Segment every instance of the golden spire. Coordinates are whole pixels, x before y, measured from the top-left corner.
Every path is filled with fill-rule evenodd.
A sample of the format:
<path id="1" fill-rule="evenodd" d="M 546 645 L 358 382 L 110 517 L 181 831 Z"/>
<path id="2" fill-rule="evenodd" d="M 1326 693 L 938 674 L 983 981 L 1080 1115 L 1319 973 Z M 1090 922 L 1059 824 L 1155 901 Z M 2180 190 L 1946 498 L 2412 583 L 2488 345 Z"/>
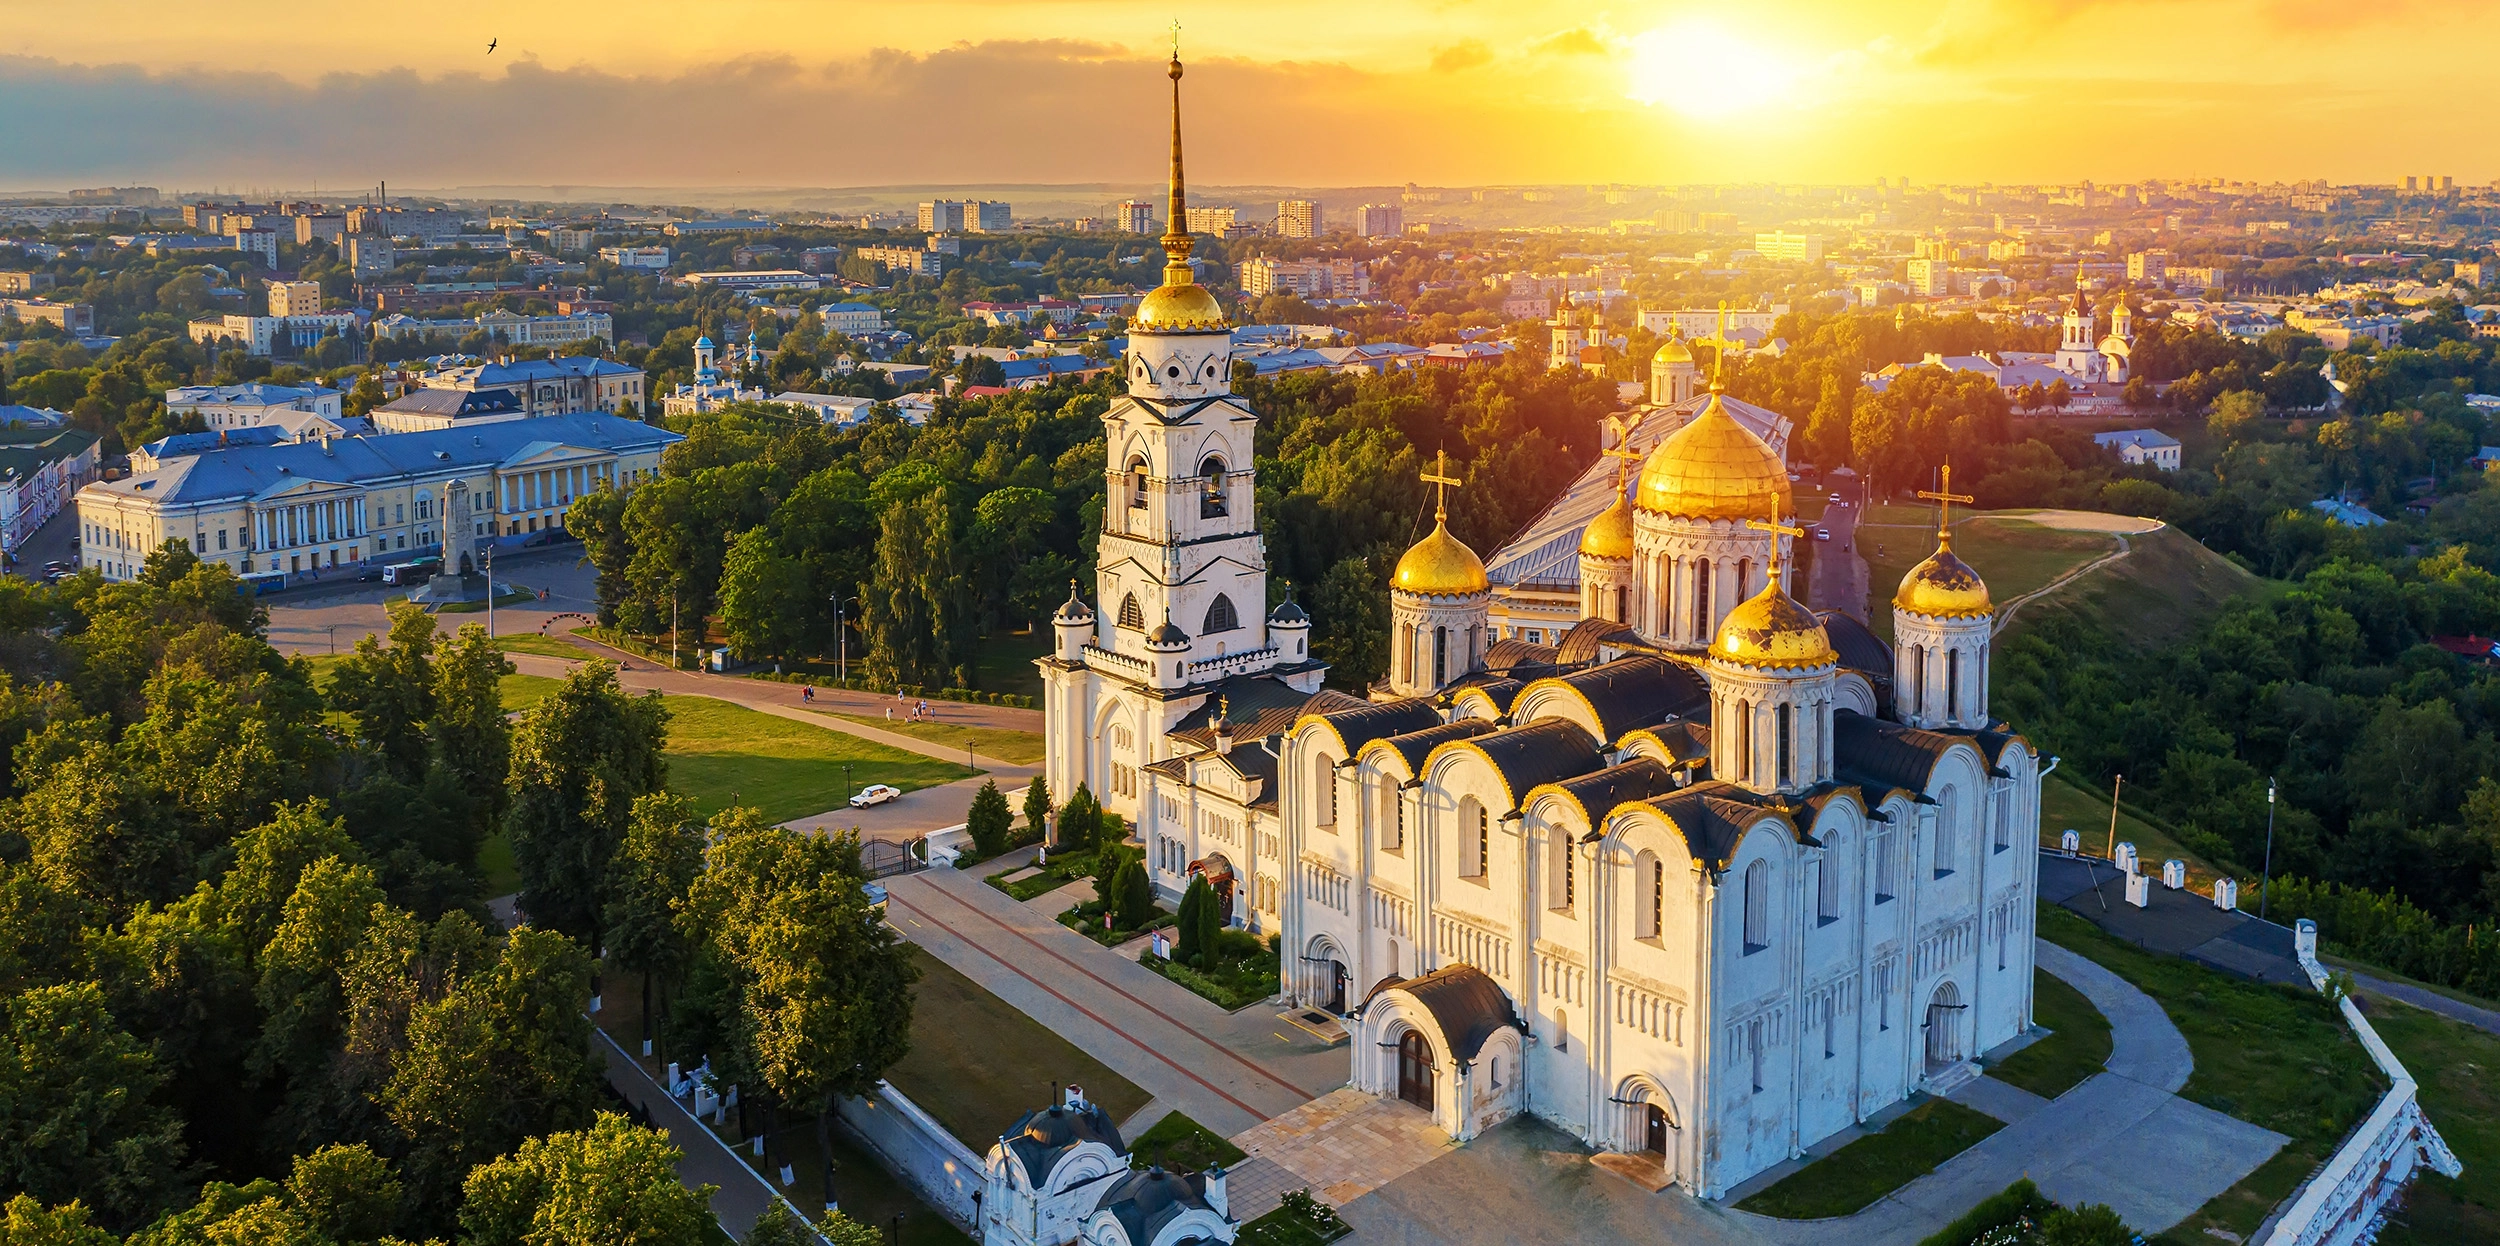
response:
<path id="1" fill-rule="evenodd" d="M 1184 71 L 1179 55 L 1179 22 L 1172 24 L 1172 52 L 1168 72 L 1172 85 L 1172 131 L 1167 228 L 1160 241 L 1168 257 L 1163 281 L 1167 285 L 1184 285 L 1194 283 L 1194 271 L 1187 263 L 1194 249 L 1194 239 L 1186 227 L 1186 203 L 1180 106 L 1180 83 Z"/>
<path id="2" fill-rule="evenodd" d="M 1731 348 L 1737 345 L 1728 335 L 1727 321 L 1728 311 L 1727 304 L 1722 300 L 1717 307 L 1717 324 L 1713 336 L 1698 340 L 1695 344 L 1714 346 L 1714 365 L 1708 392 L 1715 394 L 1724 393 L 1723 377 L 1725 360 Z"/>
<path id="3" fill-rule="evenodd" d="M 1482 563 L 1472 550 L 1449 533 L 1446 526 L 1446 489 L 1463 482 L 1447 474 L 1446 451 L 1436 452 L 1435 470 L 1422 473 L 1419 479 L 1436 486 L 1435 528 L 1401 557 L 1392 575 L 1392 589 L 1428 596 L 1460 596 L 1484 592 L 1490 587 Z"/>
<path id="4" fill-rule="evenodd" d="M 1953 494 L 1950 490 L 1950 463 L 1941 467 L 1941 482 L 1938 491 L 1918 491 L 1915 496 L 1922 499 L 1933 500 L 1939 503 L 1938 526 L 1938 541 L 1940 549 L 1950 550 L 1949 506 L 1952 502 L 1975 503 L 1973 496 Z"/>

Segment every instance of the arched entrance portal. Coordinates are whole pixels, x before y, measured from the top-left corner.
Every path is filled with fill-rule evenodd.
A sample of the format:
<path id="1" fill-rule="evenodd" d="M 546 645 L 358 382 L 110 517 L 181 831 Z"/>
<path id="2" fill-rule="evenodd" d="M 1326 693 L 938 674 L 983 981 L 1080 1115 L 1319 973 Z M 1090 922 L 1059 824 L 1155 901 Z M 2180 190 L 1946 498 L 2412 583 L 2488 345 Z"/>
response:
<path id="1" fill-rule="evenodd" d="M 1230 926 L 1234 912 L 1235 874 L 1229 860 L 1221 854 L 1214 854 L 1190 864 L 1188 868 L 1190 874 L 1203 876 L 1216 896 L 1220 924 Z"/>
<path id="2" fill-rule="evenodd" d="M 1958 988 L 1952 981 L 1939 984 L 1931 999 L 1926 1015 L 1925 1070 L 1931 1076 L 1962 1061 L 1965 1054 L 1961 1038 L 1962 1016 L 1967 1007 L 1960 1000 Z"/>
<path id="3" fill-rule="evenodd" d="M 1665 1109 L 1654 1103 L 1644 1107 L 1643 1151 L 1660 1157 L 1662 1162 L 1668 1153 L 1669 1124 Z"/>
<path id="4" fill-rule="evenodd" d="M 1307 984 L 1302 993 L 1303 1000 L 1341 1017 L 1347 1011 L 1350 974 L 1344 954 L 1332 939 L 1323 934 L 1313 937 L 1301 958 L 1303 966 L 1301 980 Z"/>
<path id="5" fill-rule="evenodd" d="M 1434 1108 L 1434 1081 L 1433 1054 L 1428 1042 L 1420 1031 L 1409 1029 L 1400 1039 L 1398 1045 L 1398 1096 L 1403 1101 L 1430 1111 Z"/>

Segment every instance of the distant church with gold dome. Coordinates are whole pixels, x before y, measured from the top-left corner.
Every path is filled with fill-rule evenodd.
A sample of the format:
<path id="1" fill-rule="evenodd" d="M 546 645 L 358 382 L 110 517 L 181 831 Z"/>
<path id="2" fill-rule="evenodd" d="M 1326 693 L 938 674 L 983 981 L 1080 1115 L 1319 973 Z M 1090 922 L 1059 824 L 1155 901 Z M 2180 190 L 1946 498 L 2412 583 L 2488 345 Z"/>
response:
<path id="1" fill-rule="evenodd" d="M 1176 87 L 1169 267 L 1132 328 L 1128 394 L 1106 416 L 1108 498 L 1092 604 L 1072 595 L 1043 668 L 1050 791 L 1063 796 L 1082 782 L 1135 825 L 1157 890 L 1168 898 L 1203 875 L 1235 923 L 1280 938 L 1285 1001 L 1347 1018 L 1350 1085 L 1413 1106 L 1457 1142 L 1523 1112 L 1574 1133 L 1618 1171 L 1710 1199 L 1919 1091 L 1942 1092 L 1975 1074 L 1975 1058 L 2029 1029 L 2041 757 L 1988 708 L 1993 602 L 1939 520 L 1937 552 L 1905 576 L 1891 602 L 1889 642 L 1846 613 L 1809 611 L 1787 587 L 1794 513 L 1785 455 L 1790 421 L 1703 384 L 1690 344 L 1671 339 L 1654 362 L 1650 400 L 1614 424 L 1605 456 L 1489 560 L 1448 532 L 1457 481 L 1435 462 L 1436 522 L 1391 574 L 1389 670 L 1364 696 L 1327 689 L 1307 646 L 1315 623 L 1289 600 L 1269 607 L 1249 456 L 1257 415 L 1231 395 L 1222 311 L 1187 266 Z"/>

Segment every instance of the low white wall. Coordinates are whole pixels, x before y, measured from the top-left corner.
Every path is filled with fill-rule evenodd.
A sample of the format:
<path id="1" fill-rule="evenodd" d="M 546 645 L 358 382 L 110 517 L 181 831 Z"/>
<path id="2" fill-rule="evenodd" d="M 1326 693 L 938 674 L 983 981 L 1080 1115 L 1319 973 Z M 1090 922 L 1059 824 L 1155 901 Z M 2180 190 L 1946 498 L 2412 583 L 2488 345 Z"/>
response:
<path id="1" fill-rule="evenodd" d="M 2302 1189 L 2259 1241 L 2259 1246 L 2357 1246 L 2374 1240 L 2389 1208 L 2421 1167 L 2427 1166 L 2451 1178 L 2462 1172 L 2459 1162 L 2420 1109 L 2417 1084 L 2350 997 L 2344 997 L 2339 1008 L 2361 1043 L 2393 1084 L 2369 1117 Z M 2326 990 L 2329 975 L 2316 959 L 2315 923 L 2299 921 L 2294 938 L 2300 962 L 2317 989 Z"/>
<path id="2" fill-rule="evenodd" d="M 920 1196 L 968 1232 L 976 1232 L 977 1196 L 985 1184 L 983 1161 L 889 1083 L 881 1081 L 872 1097 L 844 1099 L 838 1110 L 841 1119 L 851 1127 L 892 1171 L 909 1183 Z"/>

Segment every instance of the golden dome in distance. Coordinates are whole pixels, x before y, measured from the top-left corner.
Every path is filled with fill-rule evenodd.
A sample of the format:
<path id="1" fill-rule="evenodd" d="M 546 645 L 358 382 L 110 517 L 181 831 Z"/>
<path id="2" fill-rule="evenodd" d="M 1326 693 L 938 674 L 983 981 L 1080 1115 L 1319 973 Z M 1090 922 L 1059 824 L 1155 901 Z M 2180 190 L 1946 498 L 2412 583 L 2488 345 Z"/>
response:
<path id="1" fill-rule="evenodd" d="M 1693 356 L 1689 348 L 1679 334 L 1671 334 L 1658 349 L 1653 356 L 1653 364 L 1658 365 L 1693 362 Z"/>
<path id="2" fill-rule="evenodd" d="M 1649 456 L 1640 475 L 1637 505 L 1642 509 L 1679 518 L 1739 520 L 1755 515 L 1793 512 L 1792 493 L 1781 455 L 1727 412 L 1715 384 L 1705 408 L 1694 420 L 1665 439 Z"/>
<path id="3" fill-rule="evenodd" d="M 1991 615 L 1994 609 L 1988 590 L 1978 574 L 1952 552 L 1948 505 L 1955 501 L 1972 502 L 1972 497 L 1950 493 L 1950 465 L 1942 468 L 1942 485 L 1936 492 L 1920 491 L 1919 497 L 1939 501 L 1938 550 L 1911 570 L 1901 580 L 1894 601 L 1896 609 L 1936 618 L 1970 618 Z"/>
<path id="4" fill-rule="evenodd" d="M 1434 530 L 1402 555 L 1393 573 L 1392 588 L 1397 591 L 1426 596 L 1464 596 L 1488 591 L 1490 583 L 1481 559 L 1465 544 L 1450 534 L 1446 527 L 1446 487 L 1460 483 L 1446 473 L 1446 451 L 1436 454 L 1435 470 L 1424 473 L 1421 479 L 1436 486 L 1436 521 Z"/>
<path id="5" fill-rule="evenodd" d="M 1636 455 L 1619 448 L 1605 453 L 1618 458 L 1618 470 L 1612 489 L 1613 502 L 1584 528 L 1578 551 L 1584 556 L 1614 559 L 1629 559 L 1634 554 L 1634 523 L 1630 505 L 1626 495 L 1626 464 Z M 1625 434 L 1627 441 L 1631 430 L 1627 428 Z"/>
<path id="6" fill-rule="evenodd" d="M 1188 262 L 1194 248 L 1194 237 L 1187 232 L 1185 188 L 1183 169 L 1179 84 L 1184 72 L 1175 47 L 1168 73 L 1173 85 L 1172 118 L 1172 152 L 1167 227 L 1159 242 L 1167 257 L 1162 285 L 1146 295 L 1131 322 L 1132 328 L 1153 332 L 1182 332 L 1220 330 L 1228 327 L 1222 306 L 1212 293 L 1195 283 L 1195 271 Z"/>
<path id="7" fill-rule="evenodd" d="M 1766 584 L 1759 593 L 1737 606 L 1722 622 L 1709 650 L 1714 659 L 1752 668 L 1782 670 L 1809 669 L 1835 664 L 1838 660 L 1823 624 L 1808 609 L 1788 595 L 1783 583 L 1778 537 L 1802 535 L 1803 529 L 1778 523 L 1776 515 L 1770 524 L 1748 520 L 1749 527 L 1771 531 L 1774 541 Z"/>

